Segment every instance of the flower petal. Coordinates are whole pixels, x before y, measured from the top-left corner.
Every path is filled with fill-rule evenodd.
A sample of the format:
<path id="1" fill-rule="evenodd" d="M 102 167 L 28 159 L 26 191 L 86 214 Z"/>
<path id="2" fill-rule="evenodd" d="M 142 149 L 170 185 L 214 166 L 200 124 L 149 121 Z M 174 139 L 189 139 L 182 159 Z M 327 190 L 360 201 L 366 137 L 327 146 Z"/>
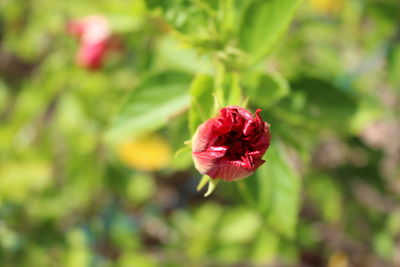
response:
<path id="1" fill-rule="evenodd" d="M 206 150 L 201 152 L 193 152 L 193 157 L 195 166 L 199 171 L 200 173 L 205 174 L 211 169 L 212 169 L 216 162 L 218 160 L 224 156 L 228 148 L 226 147 L 210 147 Z"/>
<path id="2" fill-rule="evenodd" d="M 269 146 L 271 136 L 269 132 L 269 124 L 264 122 L 260 115 L 261 110 L 258 108 L 254 115 L 247 110 L 236 106 L 229 106 L 220 110 L 220 115 L 205 122 L 200 126 L 193 137 L 192 142 L 193 157 L 196 167 L 202 174 L 206 174 L 215 179 L 217 178 L 229 181 L 243 178 L 248 176 L 258 168 L 264 162 L 261 158 Z"/>
<path id="3" fill-rule="evenodd" d="M 260 159 L 256 159 L 252 167 L 247 167 L 245 163 L 240 160 L 234 161 L 221 161 L 213 166 L 213 168 L 209 170 L 206 174 L 213 178 L 217 178 L 228 181 L 231 181 L 244 178 L 250 176 L 258 167 L 262 165 L 265 161 Z"/>
<path id="4" fill-rule="evenodd" d="M 213 134 L 213 124 L 214 126 L 216 120 L 214 119 L 210 119 L 199 126 L 197 130 L 192 139 L 192 151 L 195 152 L 204 151 L 207 147 L 211 140 L 212 135 L 216 138 L 215 134 Z"/>

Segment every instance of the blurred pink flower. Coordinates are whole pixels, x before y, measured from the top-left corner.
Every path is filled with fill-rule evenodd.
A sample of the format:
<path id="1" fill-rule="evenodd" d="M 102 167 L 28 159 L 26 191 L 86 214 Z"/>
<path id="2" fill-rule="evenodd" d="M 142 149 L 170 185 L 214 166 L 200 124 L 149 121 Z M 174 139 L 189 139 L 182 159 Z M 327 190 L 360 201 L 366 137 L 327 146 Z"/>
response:
<path id="1" fill-rule="evenodd" d="M 112 34 L 109 23 L 105 17 L 100 15 L 92 15 L 82 18 L 73 20 L 68 23 L 67 28 L 68 32 L 78 38 L 80 45 L 77 55 L 77 61 L 78 65 L 91 70 L 96 70 L 102 67 L 104 58 L 109 51 L 121 49 L 119 40 Z"/>

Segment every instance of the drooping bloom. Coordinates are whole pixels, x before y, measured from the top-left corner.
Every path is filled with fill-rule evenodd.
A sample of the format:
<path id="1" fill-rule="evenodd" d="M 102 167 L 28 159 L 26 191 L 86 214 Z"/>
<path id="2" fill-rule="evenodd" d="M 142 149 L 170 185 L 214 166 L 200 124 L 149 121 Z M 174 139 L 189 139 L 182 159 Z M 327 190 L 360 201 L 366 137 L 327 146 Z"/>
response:
<path id="1" fill-rule="evenodd" d="M 265 162 L 262 158 L 269 146 L 271 137 L 269 124 L 263 121 L 260 115 L 261 110 L 257 109 L 254 117 L 252 113 L 245 109 L 237 106 L 229 106 L 220 110 L 220 115 L 207 121 L 200 125 L 192 139 L 192 154 L 195 165 L 199 172 L 215 179 L 217 178 L 228 181 L 244 178 L 250 175 L 260 166 Z"/>
<path id="2" fill-rule="evenodd" d="M 70 21 L 67 26 L 67 29 L 70 34 L 78 37 L 80 45 L 77 55 L 77 63 L 83 67 L 92 70 L 96 70 L 101 68 L 105 57 L 108 52 L 119 48 L 118 40 L 112 34 L 109 23 L 106 18 L 100 15 L 92 15 L 83 18 Z"/>

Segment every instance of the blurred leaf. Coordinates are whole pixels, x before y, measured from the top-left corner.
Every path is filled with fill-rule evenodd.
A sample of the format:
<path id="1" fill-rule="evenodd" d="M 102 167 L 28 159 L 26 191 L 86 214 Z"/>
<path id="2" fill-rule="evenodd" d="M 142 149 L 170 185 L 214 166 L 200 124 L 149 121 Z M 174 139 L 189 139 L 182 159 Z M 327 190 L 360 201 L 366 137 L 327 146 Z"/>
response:
<path id="1" fill-rule="evenodd" d="M 259 264 L 261 265 L 265 264 L 272 263 L 275 258 L 278 251 L 279 251 L 280 239 L 277 235 L 267 229 L 264 228 L 257 234 L 252 252 L 251 253 L 251 258 L 255 264 Z"/>
<path id="2" fill-rule="evenodd" d="M 376 99 L 359 99 L 358 102 L 358 108 L 356 112 L 352 118 L 350 124 L 351 131 L 356 134 L 358 134 L 363 130 L 370 124 L 384 116 L 384 111 L 382 108 L 382 104 Z"/>
<path id="3" fill-rule="evenodd" d="M 241 23 L 239 33 L 239 43 L 241 48 L 245 51 L 250 54 L 250 62 L 254 63 L 270 52 L 273 46 L 287 27 L 292 17 L 297 6 L 302 0 L 253 0 L 244 14 L 244 17 Z"/>
<path id="4" fill-rule="evenodd" d="M 10 252 L 17 250 L 19 245 L 18 243 L 20 242 L 18 233 L 14 231 L 5 224 L 3 223 L 1 224 L 0 225 L 0 247 L 4 250 Z"/>
<path id="5" fill-rule="evenodd" d="M 8 89 L 6 84 L 2 81 L 0 79 L 0 114 L 4 111 L 7 106 L 8 101 L 9 97 Z"/>
<path id="6" fill-rule="evenodd" d="M 130 251 L 138 249 L 140 246 L 140 241 L 138 240 L 137 229 L 136 224 L 135 226 L 134 221 L 131 216 L 124 215 L 123 213 L 118 213 L 112 217 L 112 221 L 110 233 L 110 238 L 114 244 L 120 248 L 125 249 Z"/>
<path id="7" fill-rule="evenodd" d="M 162 127 L 175 115 L 184 110 L 189 105 L 189 97 L 187 90 L 190 80 L 190 76 L 177 72 L 164 72 L 150 77 L 134 90 L 130 94 L 128 100 L 116 117 L 111 128 L 108 132 L 106 137 L 109 141 L 113 142 L 124 139 L 137 137 L 146 133 Z"/>
<path id="8" fill-rule="evenodd" d="M 393 46 L 389 52 L 388 56 L 389 78 L 395 88 L 399 89 L 400 87 L 400 78 L 398 74 L 399 72 L 400 74 L 400 44 L 398 44 Z"/>
<path id="9" fill-rule="evenodd" d="M 191 103 L 189 111 L 189 127 L 192 135 L 194 134 L 198 126 L 213 115 L 214 102 L 213 95 L 213 80 L 211 76 L 204 74 L 198 74 L 192 82 L 190 89 L 191 99 Z"/>
<path id="10" fill-rule="evenodd" d="M 157 52 L 156 63 L 157 67 L 161 69 L 176 70 L 188 73 L 202 73 L 213 74 L 213 67 L 211 63 L 210 57 L 206 54 L 200 54 L 194 50 L 178 42 L 174 39 L 166 37 L 161 40 L 158 45 L 156 52 Z"/>
<path id="11" fill-rule="evenodd" d="M 175 228 L 179 231 L 182 236 L 181 239 L 176 240 L 178 246 L 186 251 L 188 256 L 194 259 L 202 259 L 211 250 L 214 245 L 215 235 L 215 231 L 219 221 L 223 213 L 223 210 L 221 206 L 211 202 L 208 202 L 197 208 L 194 214 L 190 216 L 187 211 L 182 210 L 174 213 L 172 218 Z"/>
<path id="12" fill-rule="evenodd" d="M 44 190 L 51 182 L 51 167 L 48 162 L 33 160 L 35 161 L 17 162 L 7 162 L 3 163 L 0 169 L 0 200 L 9 200 L 18 203 L 26 200 L 26 199 L 31 193 Z"/>
<path id="13" fill-rule="evenodd" d="M 183 170 L 187 170 L 193 164 L 192 160 L 191 151 L 191 146 L 187 142 L 191 137 L 190 133 L 188 130 L 188 124 L 189 119 L 187 114 L 185 113 L 171 121 L 168 125 L 167 130 L 167 136 L 171 144 L 172 148 L 174 152 L 174 155 L 170 164 L 168 167 L 176 171 Z"/>
<path id="14" fill-rule="evenodd" d="M 314 248 L 317 243 L 319 239 L 320 241 L 320 236 L 319 229 L 315 228 L 314 225 L 310 224 L 308 221 L 304 220 L 300 220 L 297 229 L 297 238 L 299 241 L 299 245 L 305 249 L 308 250 Z"/>
<path id="15" fill-rule="evenodd" d="M 379 19 L 384 20 L 388 20 L 393 22 L 398 20 L 398 15 L 400 11 L 400 6 L 399 2 L 395 0 L 393 1 L 387 0 L 383 0 L 385 1 L 370 1 L 366 2 L 366 12 L 368 12 L 370 16 L 373 15 L 379 17 Z"/>
<path id="16" fill-rule="evenodd" d="M 234 209 L 232 210 L 227 210 L 220 222 L 218 237 L 219 242 L 228 244 L 235 243 L 243 243 L 251 241 L 255 236 L 258 230 L 261 225 L 261 218 L 253 211 L 245 209 Z"/>
<path id="17" fill-rule="evenodd" d="M 254 196 L 257 209 L 264 214 L 268 229 L 279 234 L 289 237 L 293 237 L 297 221 L 300 197 L 300 178 L 289 162 L 283 143 L 278 140 L 273 140 L 265 156 L 266 162 L 253 176 L 244 180 L 252 191 Z"/>
<path id="18" fill-rule="evenodd" d="M 232 73 L 230 79 L 231 79 L 230 83 L 225 89 L 225 96 L 226 94 L 225 102 L 226 100 L 225 105 L 234 105 L 238 106 L 242 105 L 243 101 L 242 92 L 241 81 L 241 77 L 236 73 Z"/>
<path id="19" fill-rule="evenodd" d="M 349 94 L 341 90 L 329 82 L 321 79 L 305 77 L 301 79 L 296 80 L 291 83 L 292 93 L 290 98 L 286 98 L 276 110 L 283 115 L 286 120 L 303 125 L 309 125 L 314 127 L 328 127 L 340 132 L 350 132 L 349 124 L 357 110 L 358 104 L 355 98 Z"/>
<path id="20" fill-rule="evenodd" d="M 142 204 L 147 201 L 151 199 L 155 192 L 156 186 L 152 176 L 143 174 L 137 174 L 130 177 L 126 189 L 127 196 L 129 200 L 136 204 Z"/>
<path id="21" fill-rule="evenodd" d="M 391 259 L 395 250 L 395 244 L 393 238 L 389 232 L 383 231 L 379 231 L 381 232 L 376 233 L 373 238 L 373 244 L 374 248 L 378 254 L 387 260 Z"/>
<path id="22" fill-rule="evenodd" d="M 90 253 L 85 235 L 82 230 L 75 229 L 69 232 L 67 237 L 68 239 L 69 250 L 67 256 L 65 264 L 66 267 L 83 267 L 88 266 L 90 262 L 90 258 L 91 254 Z"/>
<path id="23" fill-rule="evenodd" d="M 341 193 L 339 189 L 331 178 L 325 174 L 319 174 L 315 173 L 310 175 L 307 180 L 306 188 L 309 195 L 312 201 L 312 204 L 316 206 L 317 209 L 320 213 L 324 220 L 330 223 L 337 223 L 340 221 L 342 213 L 342 199 Z"/>
<path id="24" fill-rule="evenodd" d="M 128 267 L 132 266 L 143 267 L 153 267 L 158 266 L 155 260 L 151 255 L 147 255 L 146 253 L 133 252 L 129 252 L 127 251 L 119 258 L 118 262 L 117 267 Z"/>
<path id="25" fill-rule="evenodd" d="M 187 142 L 191 139 L 191 135 L 188 130 L 189 119 L 187 113 L 182 113 L 180 116 L 176 117 L 171 121 L 168 124 L 166 133 L 169 140 L 172 148 L 175 152 L 175 153 L 184 146 L 185 147 L 190 147 Z M 190 111 L 190 106 L 189 109 Z M 184 151 L 180 152 L 181 153 Z"/>
<path id="26" fill-rule="evenodd" d="M 388 215 L 387 224 L 388 232 L 390 232 L 393 236 L 396 235 L 400 234 L 400 209 L 396 208 L 398 209 L 392 212 Z"/>
<path id="27" fill-rule="evenodd" d="M 225 266 L 230 266 L 234 265 L 239 262 L 245 261 L 247 260 L 245 252 L 247 252 L 243 249 L 243 245 L 235 245 L 227 244 L 225 245 L 221 245 L 215 248 L 216 249 L 212 251 L 213 258 L 215 258 L 215 261 L 219 263 L 223 262 Z"/>
<path id="28" fill-rule="evenodd" d="M 124 16 L 122 15 L 112 15 L 107 17 L 108 20 L 110 24 L 111 28 L 113 32 L 121 34 L 126 33 L 132 33 L 132 31 L 136 31 L 142 27 L 143 27 L 143 22 L 141 18 L 139 17 L 135 17 L 131 15 Z M 134 1 L 137 2 L 141 2 L 139 1 Z"/>
<path id="29" fill-rule="evenodd" d="M 258 107 L 263 108 L 267 108 L 269 107 L 282 98 L 289 94 L 290 90 L 288 82 L 286 81 L 284 77 L 277 73 L 270 73 L 266 74 L 261 74 L 256 77 L 252 77 L 252 83 L 248 91 L 248 96 L 251 102 L 255 104 Z"/>

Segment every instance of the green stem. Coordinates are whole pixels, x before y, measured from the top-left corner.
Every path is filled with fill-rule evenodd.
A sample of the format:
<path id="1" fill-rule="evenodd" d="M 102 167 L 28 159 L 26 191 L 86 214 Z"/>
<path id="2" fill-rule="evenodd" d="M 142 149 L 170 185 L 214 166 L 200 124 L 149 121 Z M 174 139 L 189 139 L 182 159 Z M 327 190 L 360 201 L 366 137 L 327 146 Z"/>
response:
<path id="1" fill-rule="evenodd" d="M 233 71 L 229 74 L 231 74 L 231 87 L 229 91 L 230 92 L 229 101 L 229 105 L 240 105 L 242 102 L 242 90 L 240 84 L 240 73 L 235 71 Z"/>
<path id="2" fill-rule="evenodd" d="M 226 71 L 225 67 L 223 63 L 217 59 L 216 60 L 216 65 L 215 63 L 216 68 L 215 87 L 215 94 L 222 106 L 225 106 L 226 102 L 225 98 L 224 85 Z"/>

